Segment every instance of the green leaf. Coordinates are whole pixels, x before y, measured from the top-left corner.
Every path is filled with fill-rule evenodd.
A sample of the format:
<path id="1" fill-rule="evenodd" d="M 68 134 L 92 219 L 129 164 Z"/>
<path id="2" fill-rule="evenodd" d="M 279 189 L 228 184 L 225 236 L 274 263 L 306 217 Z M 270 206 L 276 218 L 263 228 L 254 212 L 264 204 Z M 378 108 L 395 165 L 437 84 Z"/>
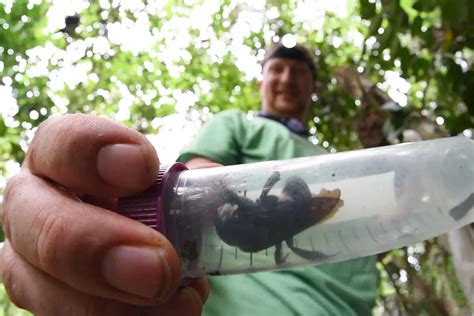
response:
<path id="1" fill-rule="evenodd" d="M 394 36 L 391 42 L 390 46 L 390 50 L 391 60 L 393 60 L 398 57 L 398 56 L 400 49 L 401 46 L 400 41 L 397 36 Z"/>
<path id="2" fill-rule="evenodd" d="M 468 1 L 472 0 L 443 0 L 441 8 L 442 15 L 442 19 L 446 21 L 451 26 L 459 24 L 464 21 L 468 22 L 469 12 L 469 5 Z M 472 20 L 469 21 L 472 22 Z"/>
<path id="3" fill-rule="evenodd" d="M 373 18 L 372 18 L 370 22 L 369 35 L 375 35 L 379 34 L 377 32 L 380 27 L 381 27 L 383 21 L 383 17 L 382 15 L 378 15 Z"/>
<path id="4" fill-rule="evenodd" d="M 464 90 L 464 86 L 469 80 L 468 76 L 467 75 L 464 79 L 463 71 L 460 65 L 451 60 L 447 63 L 448 70 L 446 74 L 448 81 L 453 84 L 452 85 L 454 90 L 460 92 Z"/>
<path id="5" fill-rule="evenodd" d="M 414 9 L 420 12 L 430 12 L 434 10 L 437 6 L 437 2 L 433 0 L 419 0 L 414 3 L 413 8 Z"/>
<path id="6" fill-rule="evenodd" d="M 361 18 L 369 20 L 375 16 L 376 14 L 376 6 L 375 2 L 372 3 L 367 0 L 361 0 L 360 3 L 360 14 Z"/>
<path id="7" fill-rule="evenodd" d="M 384 33 L 378 36 L 378 38 L 380 45 L 379 51 L 383 51 L 386 48 L 390 46 L 392 41 L 394 38 L 396 31 L 396 29 L 395 28 L 391 26 L 387 26 L 387 28 L 385 28 Z"/>
<path id="8" fill-rule="evenodd" d="M 468 107 L 468 111 L 471 116 L 470 121 L 471 119 L 471 125 L 466 127 L 467 128 L 471 128 L 474 124 L 474 70 L 470 70 L 464 74 L 463 79 L 464 84 L 465 88 L 463 92 L 462 93 L 462 98 L 464 102 L 467 106 Z"/>
<path id="9" fill-rule="evenodd" d="M 421 29 L 423 24 L 423 20 L 419 14 L 413 21 L 411 25 L 411 30 L 412 34 L 418 35 L 422 34 L 422 33 Z"/>

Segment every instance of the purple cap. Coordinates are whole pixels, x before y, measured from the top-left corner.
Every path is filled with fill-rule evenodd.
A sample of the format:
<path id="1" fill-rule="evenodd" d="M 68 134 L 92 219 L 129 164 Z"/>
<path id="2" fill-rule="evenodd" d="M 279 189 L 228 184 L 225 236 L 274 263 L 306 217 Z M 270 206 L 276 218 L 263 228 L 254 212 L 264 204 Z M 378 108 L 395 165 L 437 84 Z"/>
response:
<path id="1" fill-rule="evenodd" d="M 173 242 L 176 233 L 172 223 L 167 220 L 168 215 L 167 208 L 167 197 L 174 185 L 180 172 L 188 169 L 183 163 L 175 163 L 166 167 L 160 167 L 157 179 L 153 185 L 145 191 L 137 195 L 119 199 L 116 212 L 120 214 L 140 222 L 160 232 Z"/>

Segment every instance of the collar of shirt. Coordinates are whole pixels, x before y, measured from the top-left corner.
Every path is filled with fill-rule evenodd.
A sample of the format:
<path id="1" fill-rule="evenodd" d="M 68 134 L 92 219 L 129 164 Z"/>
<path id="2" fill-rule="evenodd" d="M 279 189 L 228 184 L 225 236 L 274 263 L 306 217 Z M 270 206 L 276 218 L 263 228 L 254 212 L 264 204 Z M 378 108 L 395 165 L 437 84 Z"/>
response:
<path id="1" fill-rule="evenodd" d="M 257 114 L 257 116 L 267 118 L 278 122 L 284 125 L 292 132 L 301 136 L 305 136 L 306 137 L 310 135 L 308 130 L 304 124 L 300 121 L 294 118 L 285 118 L 279 117 L 265 113 L 261 111 Z"/>

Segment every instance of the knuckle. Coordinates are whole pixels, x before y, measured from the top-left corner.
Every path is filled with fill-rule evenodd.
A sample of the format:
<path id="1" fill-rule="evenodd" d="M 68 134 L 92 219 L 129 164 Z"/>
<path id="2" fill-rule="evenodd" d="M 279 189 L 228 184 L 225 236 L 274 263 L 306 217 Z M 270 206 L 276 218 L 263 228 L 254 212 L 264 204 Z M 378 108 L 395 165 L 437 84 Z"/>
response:
<path id="1" fill-rule="evenodd" d="M 51 117 L 53 118 L 49 118 L 40 124 L 29 146 L 26 158 L 26 163 L 31 170 L 34 171 L 37 169 L 37 165 L 41 163 L 41 153 L 40 148 L 45 145 L 49 144 L 48 137 L 50 135 L 56 135 L 51 131 L 53 125 L 61 118 L 55 117 Z"/>
<path id="2" fill-rule="evenodd" d="M 110 309 L 117 309 L 115 306 L 121 304 L 117 302 L 106 301 L 105 299 L 90 296 L 88 299 L 87 303 L 85 304 L 86 308 L 85 313 L 84 311 L 83 315 L 89 316 L 110 315 L 114 315 L 110 313 Z"/>
<path id="3" fill-rule="evenodd" d="M 51 134 L 52 130 L 53 130 L 55 125 L 56 125 L 62 121 L 62 117 L 51 117 L 40 123 L 34 137 L 29 147 L 29 153 L 36 147 L 38 143 L 41 143 L 41 138 L 42 140 L 43 135 L 47 135 Z"/>
<path id="4" fill-rule="evenodd" d="M 31 145 L 28 157 L 28 164 L 34 173 L 45 175 L 56 180 L 64 175 L 70 174 L 71 169 L 79 169 L 82 167 L 91 167 L 92 161 L 94 161 L 96 152 L 101 140 L 104 136 L 108 126 L 104 118 L 83 114 L 71 114 L 53 119 L 51 122 L 45 122 L 43 128 L 39 128 Z"/>
<path id="5" fill-rule="evenodd" d="M 115 316 L 119 315 L 134 316 L 143 316 L 152 315 L 145 312 L 150 308 L 128 304 L 121 302 L 109 300 L 103 298 L 90 296 L 87 301 L 83 306 L 84 310 L 82 311 L 81 315 L 90 316 Z M 156 313 L 152 314 L 156 316 Z"/>
<path id="6" fill-rule="evenodd" d="M 15 256 L 12 252 L 5 254 L 5 250 L 2 256 L 2 273 L 3 283 L 6 291 L 9 297 L 10 301 L 20 308 L 27 308 L 26 299 L 26 289 L 20 279 L 22 274 L 18 270 L 19 265 Z"/>
<path id="7" fill-rule="evenodd" d="M 14 197 L 17 188 L 21 187 L 23 183 L 24 184 L 25 180 L 25 176 L 20 171 L 20 173 L 16 175 L 8 180 L 4 191 L 4 205 L 11 199 Z"/>
<path id="8" fill-rule="evenodd" d="M 11 238 L 10 229 L 10 223 L 9 218 L 11 213 L 15 207 L 17 199 L 21 194 L 21 190 L 27 180 L 25 175 L 21 172 L 7 181 L 3 194 L 3 203 L 1 207 L 0 215 L 0 219 L 2 224 L 3 230 L 7 238 Z"/>
<path id="9" fill-rule="evenodd" d="M 30 239 L 34 241 L 34 246 L 37 262 L 39 263 L 40 267 L 48 271 L 52 271 L 59 272 L 60 264 L 60 257 L 59 255 L 66 232 L 67 225 L 65 219 L 57 209 L 57 206 L 47 206 L 37 211 L 35 220 L 33 222 L 33 227 L 38 233 Z"/>
<path id="10" fill-rule="evenodd" d="M 88 119 L 89 115 L 81 114 L 71 114 L 58 117 L 49 118 L 39 125 L 38 129 L 29 147 L 27 158 L 27 163 L 31 170 L 36 172 L 50 166 L 54 166 L 59 163 L 72 157 L 66 155 L 74 149 L 74 139 L 73 135 L 81 135 L 80 130 Z"/>

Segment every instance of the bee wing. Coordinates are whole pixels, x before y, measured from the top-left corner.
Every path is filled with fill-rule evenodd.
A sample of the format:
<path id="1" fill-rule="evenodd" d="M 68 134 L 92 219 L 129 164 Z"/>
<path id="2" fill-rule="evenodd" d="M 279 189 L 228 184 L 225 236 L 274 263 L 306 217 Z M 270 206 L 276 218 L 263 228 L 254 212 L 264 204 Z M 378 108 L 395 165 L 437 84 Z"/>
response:
<path id="1" fill-rule="evenodd" d="M 312 225 L 318 223 L 325 221 L 334 216 L 339 209 L 344 205 L 343 201 L 340 197 L 341 193 L 340 189 L 329 190 L 321 189 L 320 194 L 313 194 L 311 198 L 311 205 L 310 216 Z"/>

